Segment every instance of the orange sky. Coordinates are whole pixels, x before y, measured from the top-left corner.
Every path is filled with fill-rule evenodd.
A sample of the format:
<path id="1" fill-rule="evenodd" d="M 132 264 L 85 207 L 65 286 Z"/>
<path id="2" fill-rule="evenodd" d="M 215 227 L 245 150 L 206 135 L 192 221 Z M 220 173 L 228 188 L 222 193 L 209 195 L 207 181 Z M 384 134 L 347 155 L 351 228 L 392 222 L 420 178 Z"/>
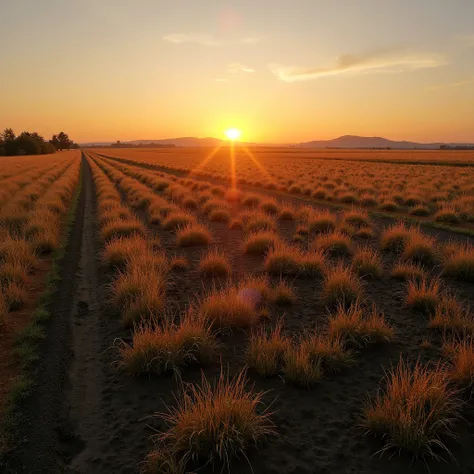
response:
<path id="1" fill-rule="evenodd" d="M 0 31 L 0 42 L 5 48 L 0 65 L 2 92 L 0 96 L 0 128 L 37 131 L 47 137 L 64 129 L 76 141 L 155 139 L 183 136 L 211 136 L 222 138 L 224 129 L 231 127 L 241 128 L 243 141 L 290 142 L 333 138 L 343 134 L 378 135 L 393 139 L 474 142 L 474 1 L 458 0 L 455 8 L 446 0 L 329 2 L 313 0 L 237 1 L 135 0 L 64 0 L 59 10 L 57 0 L 20 0 L 9 7 L 9 20 Z"/>

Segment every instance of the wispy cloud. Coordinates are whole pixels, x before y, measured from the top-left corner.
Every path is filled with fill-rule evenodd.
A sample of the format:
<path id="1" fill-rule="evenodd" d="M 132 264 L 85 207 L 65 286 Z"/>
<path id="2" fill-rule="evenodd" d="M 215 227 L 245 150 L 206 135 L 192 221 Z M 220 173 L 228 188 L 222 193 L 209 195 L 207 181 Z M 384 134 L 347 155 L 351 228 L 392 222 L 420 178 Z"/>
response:
<path id="1" fill-rule="evenodd" d="M 255 72 L 255 69 L 246 66 L 240 63 L 232 63 L 227 66 L 227 69 L 228 73 L 232 74 L 245 73 L 251 73 Z"/>
<path id="2" fill-rule="evenodd" d="M 213 37 L 214 35 L 206 33 L 187 34 L 181 33 L 175 33 L 164 36 L 162 40 L 177 44 L 191 43 L 206 46 L 239 45 L 237 44 L 249 45 L 258 43 L 260 39 L 256 37 L 244 37 L 231 40 Z"/>
<path id="3" fill-rule="evenodd" d="M 428 90 L 437 90 L 449 88 L 456 88 L 465 86 L 470 85 L 474 85 L 474 77 L 472 77 L 466 79 L 449 83 L 440 84 L 429 87 Z"/>
<path id="4" fill-rule="evenodd" d="M 282 80 L 286 82 L 292 82 L 317 79 L 330 76 L 363 74 L 372 73 L 394 73 L 406 71 L 411 71 L 419 69 L 436 67 L 446 64 L 445 58 L 437 54 L 418 53 L 391 49 L 392 50 L 378 51 L 357 55 L 345 54 L 337 58 L 336 62 L 333 66 L 324 68 L 314 67 L 286 67 L 278 65 L 270 65 L 271 71 Z"/>

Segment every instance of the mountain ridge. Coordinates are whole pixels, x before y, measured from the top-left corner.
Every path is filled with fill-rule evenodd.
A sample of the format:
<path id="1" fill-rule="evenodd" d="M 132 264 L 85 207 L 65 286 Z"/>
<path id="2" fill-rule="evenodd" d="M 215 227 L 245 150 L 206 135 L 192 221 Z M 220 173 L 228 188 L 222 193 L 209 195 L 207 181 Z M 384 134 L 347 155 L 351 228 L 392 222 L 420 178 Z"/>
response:
<path id="1" fill-rule="evenodd" d="M 407 141 L 397 141 L 377 136 L 369 137 L 354 135 L 345 135 L 329 140 L 316 140 L 297 143 L 286 143 L 282 144 L 272 143 L 250 143 L 242 142 L 246 145 L 267 146 L 288 146 L 300 148 L 309 148 L 322 149 L 327 148 L 366 149 L 438 149 L 442 146 L 455 147 L 461 147 L 463 146 L 474 147 L 474 143 L 464 143 L 438 142 L 426 143 Z M 175 138 L 146 140 L 136 140 L 120 142 L 120 146 L 141 146 L 153 144 L 164 146 L 169 146 L 184 147 L 189 146 L 193 147 L 198 146 L 217 146 L 226 140 L 209 137 L 200 138 L 196 137 L 179 137 Z M 79 144 L 82 146 L 103 146 L 114 145 L 118 146 L 116 142 L 104 142 L 89 142 Z"/>

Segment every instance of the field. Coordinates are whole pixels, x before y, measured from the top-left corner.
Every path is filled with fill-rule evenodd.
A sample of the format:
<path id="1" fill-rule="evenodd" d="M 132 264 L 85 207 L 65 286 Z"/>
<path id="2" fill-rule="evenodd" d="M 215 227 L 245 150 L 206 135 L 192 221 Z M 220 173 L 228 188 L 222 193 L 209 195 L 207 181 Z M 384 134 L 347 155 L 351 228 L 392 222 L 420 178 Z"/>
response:
<path id="1" fill-rule="evenodd" d="M 0 260 L 1 397 L 3 420 L 0 466 L 8 472 L 133 472 L 162 473 L 208 472 L 263 473 L 422 473 L 470 473 L 474 464 L 474 408 L 471 397 L 474 384 L 474 312 L 474 156 L 472 152 L 428 151 L 259 149 L 238 147 L 216 149 L 156 149 L 98 148 L 43 157 L 13 157 L 0 161 Z"/>

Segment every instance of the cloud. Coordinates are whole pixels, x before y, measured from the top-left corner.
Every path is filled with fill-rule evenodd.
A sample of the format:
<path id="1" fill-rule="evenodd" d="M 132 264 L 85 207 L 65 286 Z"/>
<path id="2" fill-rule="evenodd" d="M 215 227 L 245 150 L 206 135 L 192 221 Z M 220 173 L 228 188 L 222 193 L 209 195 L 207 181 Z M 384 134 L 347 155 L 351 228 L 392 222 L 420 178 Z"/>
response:
<path id="1" fill-rule="evenodd" d="M 325 68 L 315 68 L 285 67 L 278 65 L 270 65 L 271 71 L 282 80 L 286 82 L 292 82 L 317 79 L 330 76 L 363 74 L 372 73 L 393 73 L 420 69 L 437 67 L 446 64 L 445 60 L 441 55 L 409 52 L 392 49 L 383 51 L 373 52 L 357 55 L 349 54 L 345 54 L 337 58 L 335 65 Z"/>
<path id="2" fill-rule="evenodd" d="M 455 88 L 462 87 L 468 85 L 474 84 L 474 77 L 454 82 L 436 85 L 430 87 L 427 89 L 433 91 L 448 88 Z"/>
<path id="3" fill-rule="evenodd" d="M 162 40 L 177 44 L 191 43 L 206 46 L 238 45 L 240 44 L 245 45 L 255 44 L 259 42 L 259 38 L 255 37 L 245 37 L 232 40 L 226 40 L 214 37 L 212 34 L 205 33 L 191 34 L 176 33 L 164 36 Z"/>
<path id="4" fill-rule="evenodd" d="M 215 78 L 215 80 L 214 78 L 215 82 L 228 82 L 228 79 L 226 78 Z"/>
<path id="5" fill-rule="evenodd" d="M 228 73 L 233 74 L 237 74 L 242 72 L 245 73 L 251 73 L 255 72 L 255 69 L 246 66 L 240 63 L 232 63 L 227 66 L 227 69 Z"/>

